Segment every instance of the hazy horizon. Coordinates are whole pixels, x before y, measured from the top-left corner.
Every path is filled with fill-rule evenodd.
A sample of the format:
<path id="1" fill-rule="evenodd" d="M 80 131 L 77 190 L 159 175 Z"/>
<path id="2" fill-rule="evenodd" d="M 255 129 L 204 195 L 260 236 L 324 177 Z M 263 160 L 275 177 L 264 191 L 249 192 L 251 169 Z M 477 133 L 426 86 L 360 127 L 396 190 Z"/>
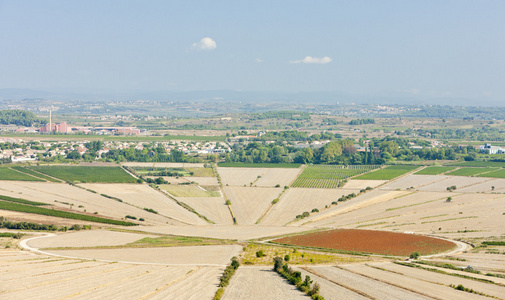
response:
<path id="1" fill-rule="evenodd" d="M 392 102 L 410 98 L 429 103 L 445 99 L 449 103 L 463 101 L 463 105 L 500 105 L 505 95 L 505 87 L 501 82 L 504 77 L 505 25 L 501 12 L 505 11 L 505 1 L 431 1 L 415 2 L 393 1 L 328 1 L 315 3 L 308 1 L 238 3 L 234 1 L 207 2 L 203 1 L 168 2 L 162 1 L 90 1 L 85 2 L 33 1 L 0 1 L 0 70 L 0 89 L 26 89 L 70 96 L 76 94 L 103 95 L 166 94 L 212 91 L 231 91 L 247 93 L 274 94 L 324 93 L 337 95 L 335 99 L 342 95 L 365 102 L 383 98 Z"/>

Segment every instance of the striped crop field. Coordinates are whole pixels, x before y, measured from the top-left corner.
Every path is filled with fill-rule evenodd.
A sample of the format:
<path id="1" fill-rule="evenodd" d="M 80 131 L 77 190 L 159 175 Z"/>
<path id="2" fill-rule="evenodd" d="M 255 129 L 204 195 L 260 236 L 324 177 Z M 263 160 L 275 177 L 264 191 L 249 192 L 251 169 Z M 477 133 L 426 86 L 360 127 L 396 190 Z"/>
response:
<path id="1" fill-rule="evenodd" d="M 360 175 L 354 179 L 367 180 L 390 180 L 409 172 L 410 172 L 418 168 L 420 166 L 402 165 L 392 165 L 384 168 L 380 170 L 366 174 Z"/>
<path id="2" fill-rule="evenodd" d="M 447 175 L 456 176 L 473 176 L 497 170 L 497 168 L 483 167 L 463 167 L 451 172 L 446 173 Z"/>
<path id="3" fill-rule="evenodd" d="M 340 186 L 345 179 L 364 173 L 368 172 L 379 167 L 376 165 L 351 165 L 347 166 L 341 165 L 308 165 L 293 183 L 291 187 L 318 188 L 336 188 Z"/>
<path id="4" fill-rule="evenodd" d="M 457 168 L 456 167 L 444 166 L 430 166 L 428 167 L 423 169 L 415 173 L 417 175 L 439 175 L 453 170 Z"/>

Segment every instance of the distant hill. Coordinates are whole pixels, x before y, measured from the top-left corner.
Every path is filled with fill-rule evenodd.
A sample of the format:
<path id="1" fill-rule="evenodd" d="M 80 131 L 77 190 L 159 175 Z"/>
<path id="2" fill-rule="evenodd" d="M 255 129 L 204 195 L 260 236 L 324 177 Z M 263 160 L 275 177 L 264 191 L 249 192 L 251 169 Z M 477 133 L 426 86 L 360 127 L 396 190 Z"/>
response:
<path id="1" fill-rule="evenodd" d="M 35 124 L 40 124 L 46 122 L 36 117 L 36 115 L 29 111 L 21 110 L 0 110 L 0 124 L 8 125 L 11 124 L 22 126 L 26 126 L 29 127 Z"/>
<path id="2" fill-rule="evenodd" d="M 433 105 L 478 106 L 505 106 L 505 101 L 487 98 L 441 97 L 429 97 L 417 96 L 406 93 L 382 93 L 375 95 L 357 94 L 335 91 L 311 92 L 281 92 L 259 91 L 219 90 L 195 91 L 161 91 L 139 92 L 112 92 L 58 91 L 54 92 L 28 89 L 10 89 L 0 89 L 0 100 L 16 100 L 39 99 L 65 101 L 66 100 L 106 101 L 152 100 L 161 102 L 180 101 L 212 102 L 217 100 L 232 101 L 238 101 L 246 103 L 269 103 L 274 102 L 281 103 L 285 102 L 305 104 L 309 103 L 318 104 L 348 104 L 352 103 L 365 104 L 381 104 L 420 105 L 424 104 Z"/>

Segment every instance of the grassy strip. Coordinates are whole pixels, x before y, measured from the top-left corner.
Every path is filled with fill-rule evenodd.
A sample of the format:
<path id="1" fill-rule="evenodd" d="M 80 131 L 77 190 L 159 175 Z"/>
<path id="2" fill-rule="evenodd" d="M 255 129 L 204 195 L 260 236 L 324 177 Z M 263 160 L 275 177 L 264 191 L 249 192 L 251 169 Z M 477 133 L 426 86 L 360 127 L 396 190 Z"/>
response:
<path id="1" fill-rule="evenodd" d="M 455 273 L 447 272 L 442 270 L 421 266 L 417 264 L 413 263 L 409 263 L 397 261 L 394 261 L 394 263 L 404 266 L 421 269 L 424 270 L 442 274 L 447 275 L 463 278 L 477 281 L 485 283 L 495 284 L 501 286 L 501 284 L 499 284 L 493 281 L 474 277 Z"/>
<path id="2" fill-rule="evenodd" d="M 228 286 L 231 279 L 237 269 L 239 268 L 240 264 L 235 256 L 234 258 L 233 256 L 231 263 L 226 268 L 223 274 L 220 279 L 219 287 L 213 299 L 216 300 L 220 300 L 224 292 L 224 289 Z"/>
<path id="3" fill-rule="evenodd" d="M 233 163 L 219 162 L 217 165 L 220 167 L 231 167 L 256 168 L 298 168 L 302 165 L 298 163 Z"/>
<path id="4" fill-rule="evenodd" d="M 293 271 L 288 265 L 287 263 L 283 264 L 283 260 L 279 257 L 274 257 L 274 270 L 286 279 L 292 284 L 296 286 L 299 290 L 307 294 L 311 299 L 318 300 L 324 300 L 323 296 L 319 295 L 320 286 L 317 282 L 312 285 L 313 281 L 310 278 L 310 276 L 306 275 L 305 280 L 302 280 L 301 272 L 297 271 Z"/>
<path id="5" fill-rule="evenodd" d="M 476 176 L 481 177 L 498 178 L 505 178 L 505 169 L 500 169 L 495 171 L 482 174 Z"/>
<path id="6" fill-rule="evenodd" d="M 425 219 L 439 217 L 443 216 L 447 216 L 449 214 L 442 214 L 438 215 L 436 215 L 430 216 L 422 217 L 419 219 Z"/>
<path id="7" fill-rule="evenodd" d="M 377 225 L 387 224 L 389 222 L 381 221 L 383 222 L 378 222 L 369 224 L 365 224 L 356 226 L 356 228 L 367 227 Z"/>
<path id="8" fill-rule="evenodd" d="M 496 168 L 484 167 L 486 168 L 480 167 L 464 167 L 454 171 L 446 173 L 446 175 L 457 176 L 472 176 L 496 170 Z"/>
<path id="9" fill-rule="evenodd" d="M 470 216 L 466 217 L 454 218 L 440 220 L 428 221 L 421 222 L 421 224 L 432 223 L 448 221 L 459 220 L 463 219 L 478 218 L 478 216 Z"/>
<path id="10" fill-rule="evenodd" d="M 470 161 L 466 162 L 462 162 L 451 164 L 449 165 L 452 166 L 459 166 L 478 167 L 497 167 L 504 168 L 505 166 L 505 162 L 484 161 L 483 161 Z"/>
<path id="11" fill-rule="evenodd" d="M 484 241 L 480 244 L 495 246 L 505 246 L 505 242 L 501 241 Z"/>
<path id="12" fill-rule="evenodd" d="M 36 206 L 39 206 L 50 205 L 45 203 L 32 201 L 24 199 L 11 197 L 2 195 L 0 195 L 0 200 L 11 202 L 24 204 Z"/>
<path id="13" fill-rule="evenodd" d="M 24 173 L 35 176 L 42 179 L 52 182 L 60 182 L 60 181 L 48 176 L 30 169 L 24 168 L 26 167 L 16 166 L 11 167 L 11 168 Z"/>
<path id="14" fill-rule="evenodd" d="M 425 168 L 413 174 L 420 175 L 437 175 L 442 174 L 446 172 L 454 170 L 457 167 L 447 167 L 435 166 L 432 166 Z"/>
<path id="15" fill-rule="evenodd" d="M 463 271 L 471 273 L 479 274 L 482 272 L 473 269 L 471 268 L 460 268 L 451 264 L 447 263 L 437 262 L 428 261 L 424 261 L 420 260 L 421 261 L 416 261 L 416 263 L 426 265 L 443 268 L 454 270 Z"/>
<path id="16" fill-rule="evenodd" d="M 398 207 L 390 208 L 386 209 L 386 211 L 390 211 L 404 208 L 420 205 L 432 202 L 437 201 L 444 199 L 443 197 L 442 199 L 438 199 L 426 201 L 425 202 L 417 203 L 409 205 L 402 206 Z"/>
<path id="17" fill-rule="evenodd" d="M 461 284 L 457 285 L 458 286 L 450 284 L 449 286 L 457 290 L 464 291 L 470 293 L 476 294 L 488 297 L 499 299 L 499 298 L 480 292 L 465 287 Z"/>
<path id="18" fill-rule="evenodd" d="M 419 166 L 403 165 L 390 165 L 385 168 L 374 171 L 355 177 L 354 179 L 363 180 L 390 180 L 412 171 L 420 167 Z"/>
<path id="19" fill-rule="evenodd" d="M 21 237 L 25 235 L 25 234 L 20 233 L 4 232 L 0 232 L 0 237 L 7 237 L 16 239 L 20 239 Z"/>
<path id="20" fill-rule="evenodd" d="M 344 226 L 349 226 L 354 225 L 366 223 L 375 221 L 391 218 L 398 217 L 401 215 L 395 215 L 391 216 L 385 217 L 373 219 L 371 220 L 363 221 L 352 223 L 347 224 Z"/>
<path id="21" fill-rule="evenodd" d="M 134 226 L 139 225 L 134 223 L 97 217 L 93 216 L 85 215 L 57 210 L 38 207 L 31 206 L 22 204 L 0 201 L 0 209 L 14 211 L 44 215 L 57 217 L 69 219 L 74 219 L 108 224 L 126 226 Z"/>
<path id="22" fill-rule="evenodd" d="M 268 241 L 269 244 L 281 246 L 290 248 L 316 251 L 343 254 L 361 256 L 369 256 L 374 254 L 375 253 L 361 252 L 348 250 L 334 249 L 318 247 L 312 247 L 296 245 L 280 243 L 275 242 L 271 241 Z M 299 233 L 295 233 L 297 234 L 292 234 L 295 235 L 299 235 Z"/>

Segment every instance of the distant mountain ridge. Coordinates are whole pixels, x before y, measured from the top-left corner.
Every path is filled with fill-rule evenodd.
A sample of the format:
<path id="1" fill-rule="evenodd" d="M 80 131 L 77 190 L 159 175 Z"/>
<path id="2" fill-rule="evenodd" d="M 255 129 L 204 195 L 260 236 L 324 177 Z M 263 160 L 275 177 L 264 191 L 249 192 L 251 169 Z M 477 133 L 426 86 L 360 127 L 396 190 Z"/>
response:
<path id="1" fill-rule="evenodd" d="M 422 104 L 468 106 L 505 106 L 505 101 L 487 98 L 435 97 L 424 97 L 398 93 L 382 93 L 378 95 L 361 95 L 336 91 L 316 92 L 280 92 L 258 91 L 219 90 L 199 91 L 163 91 L 141 92 L 68 92 L 59 91 L 55 92 L 30 89 L 0 88 L 0 100 L 21 100 L 38 99 L 64 101 L 78 100 L 95 101 L 119 101 L 142 100 L 151 100 L 163 102 L 178 101 L 187 101 L 210 102 L 218 100 L 250 102 L 254 103 L 285 102 L 305 104 L 348 104 L 352 103 L 365 104 L 389 104 L 418 105 Z"/>

